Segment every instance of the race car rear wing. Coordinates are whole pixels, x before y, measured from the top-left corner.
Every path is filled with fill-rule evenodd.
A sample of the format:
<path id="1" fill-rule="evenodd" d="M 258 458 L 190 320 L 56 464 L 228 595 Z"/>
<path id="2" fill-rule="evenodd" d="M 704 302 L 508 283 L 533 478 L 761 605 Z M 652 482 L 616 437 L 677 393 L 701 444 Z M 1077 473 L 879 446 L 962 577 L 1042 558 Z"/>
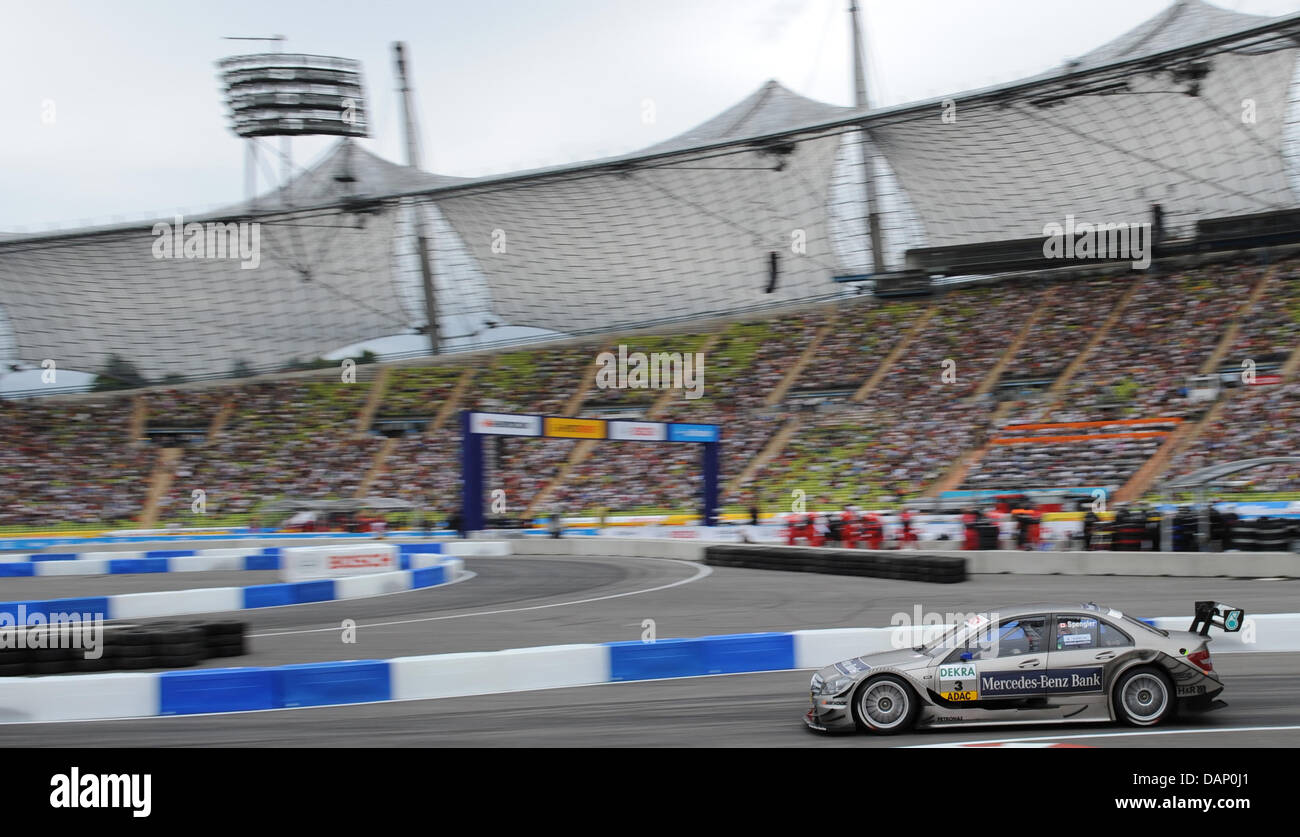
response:
<path id="1" fill-rule="evenodd" d="M 1208 637 L 1210 626 L 1216 627 L 1228 633 L 1240 631 L 1244 618 L 1244 610 L 1213 601 L 1197 601 L 1195 605 L 1195 615 L 1189 631 Z"/>

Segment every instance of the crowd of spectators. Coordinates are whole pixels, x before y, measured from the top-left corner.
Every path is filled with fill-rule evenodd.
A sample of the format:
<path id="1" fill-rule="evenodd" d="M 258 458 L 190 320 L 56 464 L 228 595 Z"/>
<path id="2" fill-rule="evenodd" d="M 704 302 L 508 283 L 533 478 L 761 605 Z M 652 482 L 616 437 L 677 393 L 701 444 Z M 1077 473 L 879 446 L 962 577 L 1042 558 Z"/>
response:
<path id="1" fill-rule="evenodd" d="M 1075 422 L 1193 415 L 1184 387 L 1209 357 L 1265 268 L 1211 266 L 1169 275 L 1125 276 L 1049 283 L 1013 281 L 950 292 L 924 301 L 857 300 L 776 317 L 730 323 L 717 332 L 704 359 L 702 397 L 680 390 L 599 387 L 591 377 L 599 346 L 644 353 L 701 351 L 710 333 L 615 338 L 607 343 L 518 350 L 477 357 L 460 408 L 559 415 L 581 393 L 581 414 L 723 425 L 723 481 L 733 479 L 793 417 L 801 426 L 782 452 L 723 500 L 737 506 L 803 489 L 809 500 L 839 503 L 916 495 L 945 473 L 961 454 L 1005 433 L 1052 434 L 1004 426 L 1029 421 Z M 202 389 L 157 389 L 140 394 L 146 426 L 132 426 L 133 395 L 65 402 L 0 402 L 1 526 L 125 520 L 140 512 L 160 447 L 169 444 L 168 428 L 193 428 L 160 507 L 162 521 L 192 522 L 193 491 L 202 489 L 208 516 L 247 512 L 272 497 L 347 497 L 360 488 L 385 439 L 357 427 L 372 384 L 369 375 L 352 384 L 331 373 L 255 380 Z M 551 488 L 550 506 L 573 514 L 596 509 L 686 511 L 696 506 L 700 474 L 696 446 L 602 441 L 558 483 L 575 441 L 502 438 L 487 445 L 487 488 L 505 488 L 509 510 L 519 513 Z M 393 367 L 375 418 L 410 418 L 368 490 L 436 509 L 454 508 L 459 492 L 459 432 L 453 421 L 434 431 L 425 426 L 452 394 L 467 365 Z M 1160 446 L 1159 436 L 993 446 L 966 474 L 964 487 L 1008 489 L 1122 484 Z M 1230 459 L 1286 452 L 1300 411 L 1300 393 L 1291 385 L 1248 387 L 1229 398 L 1216 422 L 1173 462 L 1175 473 Z M 1280 270 L 1240 327 L 1224 365 L 1245 357 L 1281 362 L 1300 340 L 1300 281 Z M 992 420 L 999 405 L 992 394 L 975 395 L 1036 310 L 1042 312 L 1000 374 L 1012 378 L 1055 378 L 1075 358 L 1129 288 L 1133 298 L 1062 394 Z M 930 318 L 862 404 L 850 398 L 928 310 Z M 1276 468 L 1243 476 L 1252 489 L 1300 490 L 1300 469 Z M 832 326 L 779 403 L 766 403 L 826 323 Z M 212 438 L 202 438 L 222 408 L 230 417 Z M 1071 430 L 1068 435 L 1109 432 L 1112 428 Z"/>
<path id="2" fill-rule="evenodd" d="M 1208 424 L 1191 444 L 1175 456 L 1168 470 L 1169 475 L 1181 475 L 1213 465 L 1251 458 L 1295 455 L 1296 439 L 1300 429 L 1300 383 L 1244 387 L 1231 394 L 1216 417 Z M 1300 466 L 1277 464 L 1240 472 L 1231 478 L 1236 490 L 1244 492 L 1300 492 Z"/>
<path id="3" fill-rule="evenodd" d="M 1139 283 L 1134 295 L 1105 338 L 1087 355 L 1083 367 L 1060 396 L 1049 418 L 1054 421 L 1089 421 L 1106 419 L 1187 415 L 1195 406 L 1186 399 L 1186 382 L 1209 359 L 1230 319 L 1246 299 L 1265 268 L 1249 266 L 1232 269 L 1214 266 L 1168 275 L 1151 274 L 1134 280 Z M 1044 411 L 1022 417 L 1045 418 Z"/>
<path id="4" fill-rule="evenodd" d="M 382 438 L 357 434 L 356 421 L 368 394 L 368 382 L 344 382 L 336 372 L 317 378 L 299 378 L 249 383 L 236 389 L 234 410 L 222 431 L 199 447 L 188 448 L 176 464 L 171 487 L 160 503 L 160 519 L 197 523 L 207 517 L 251 512 L 265 499 L 279 497 L 335 498 L 352 496 L 369 469 Z M 194 490 L 203 491 L 203 514 L 193 514 Z"/>
<path id="5" fill-rule="evenodd" d="M 131 441 L 129 423 L 132 410 L 130 396 L 92 401 L 63 402 L 45 401 L 16 402 L 0 400 L 0 518 L 0 526 L 48 526 L 124 522 L 140 512 L 155 456 L 147 444 Z"/>

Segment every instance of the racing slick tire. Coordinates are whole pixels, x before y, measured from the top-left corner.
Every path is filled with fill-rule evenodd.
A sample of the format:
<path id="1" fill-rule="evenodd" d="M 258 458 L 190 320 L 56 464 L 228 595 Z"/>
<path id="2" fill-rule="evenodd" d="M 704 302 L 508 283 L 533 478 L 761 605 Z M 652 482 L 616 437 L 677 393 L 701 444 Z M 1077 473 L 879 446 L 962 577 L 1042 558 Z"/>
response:
<path id="1" fill-rule="evenodd" d="M 1118 679 L 1112 692 L 1112 702 L 1117 719 L 1126 725 L 1142 727 L 1155 726 L 1175 715 L 1176 705 L 1175 693 L 1172 682 L 1165 672 L 1153 666 L 1140 666 L 1124 672 Z"/>
<path id="2" fill-rule="evenodd" d="M 913 689 L 902 679 L 894 675 L 884 674 L 865 680 L 854 693 L 852 708 L 853 717 L 859 729 L 877 734 L 890 735 L 910 731 L 920 710 L 919 700 Z"/>

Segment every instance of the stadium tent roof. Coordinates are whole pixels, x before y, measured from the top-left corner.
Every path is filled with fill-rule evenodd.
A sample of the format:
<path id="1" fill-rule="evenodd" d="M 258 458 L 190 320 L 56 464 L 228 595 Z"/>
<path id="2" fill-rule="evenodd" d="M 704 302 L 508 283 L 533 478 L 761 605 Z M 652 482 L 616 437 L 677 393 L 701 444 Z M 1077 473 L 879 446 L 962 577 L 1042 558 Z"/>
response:
<path id="1" fill-rule="evenodd" d="M 466 178 L 434 174 L 386 160 L 362 148 L 350 139 L 342 139 L 316 164 L 294 176 L 282 187 L 247 201 L 204 214 L 208 218 L 239 216 L 286 207 L 316 206 L 336 200 L 376 198 L 413 189 L 434 189 L 466 182 Z"/>
<path id="2" fill-rule="evenodd" d="M 750 96 L 700 125 L 668 140 L 650 146 L 630 156 L 637 156 L 689 150 L 703 145 L 744 139 L 778 133 L 821 122 L 832 120 L 853 112 L 852 108 L 832 105 L 804 97 L 787 89 L 775 80 L 769 80 Z"/>
<path id="3" fill-rule="evenodd" d="M 1075 59 L 1055 72 L 1073 72 L 1090 69 L 1114 62 L 1147 56 L 1235 33 L 1269 21 L 1268 17 L 1249 14 L 1223 9 L 1198 0 L 1178 0 L 1167 9 L 1115 39 Z"/>

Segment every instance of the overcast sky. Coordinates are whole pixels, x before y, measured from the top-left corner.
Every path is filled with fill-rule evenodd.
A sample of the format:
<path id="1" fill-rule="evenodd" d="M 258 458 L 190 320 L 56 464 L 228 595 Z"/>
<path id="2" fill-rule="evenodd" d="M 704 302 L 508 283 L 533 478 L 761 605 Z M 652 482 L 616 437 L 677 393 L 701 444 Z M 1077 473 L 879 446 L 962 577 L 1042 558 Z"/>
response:
<path id="1" fill-rule="evenodd" d="M 0 133 L 0 231 L 31 231 L 196 212 L 243 199 L 243 145 L 227 129 L 214 62 L 223 56 L 255 50 L 221 36 L 288 35 L 285 51 L 344 56 L 361 60 L 371 111 L 370 151 L 403 162 L 390 43 L 403 39 L 410 47 L 427 170 L 471 177 L 628 152 L 685 131 L 735 103 L 772 77 L 802 95 L 838 104 L 851 104 L 848 0 L 371 0 L 227 0 L 212 2 L 5 0 L 0 49 L 6 99 Z M 864 0 L 874 105 L 890 105 L 1010 81 L 1057 65 L 1120 34 L 1168 7 L 1169 0 Z M 1220 0 L 1220 7 L 1275 16 L 1300 11 L 1300 0 Z M 294 141 L 295 163 L 305 166 L 322 153 L 328 140 Z M 655 122 L 642 122 L 642 102 L 654 101 Z"/>

